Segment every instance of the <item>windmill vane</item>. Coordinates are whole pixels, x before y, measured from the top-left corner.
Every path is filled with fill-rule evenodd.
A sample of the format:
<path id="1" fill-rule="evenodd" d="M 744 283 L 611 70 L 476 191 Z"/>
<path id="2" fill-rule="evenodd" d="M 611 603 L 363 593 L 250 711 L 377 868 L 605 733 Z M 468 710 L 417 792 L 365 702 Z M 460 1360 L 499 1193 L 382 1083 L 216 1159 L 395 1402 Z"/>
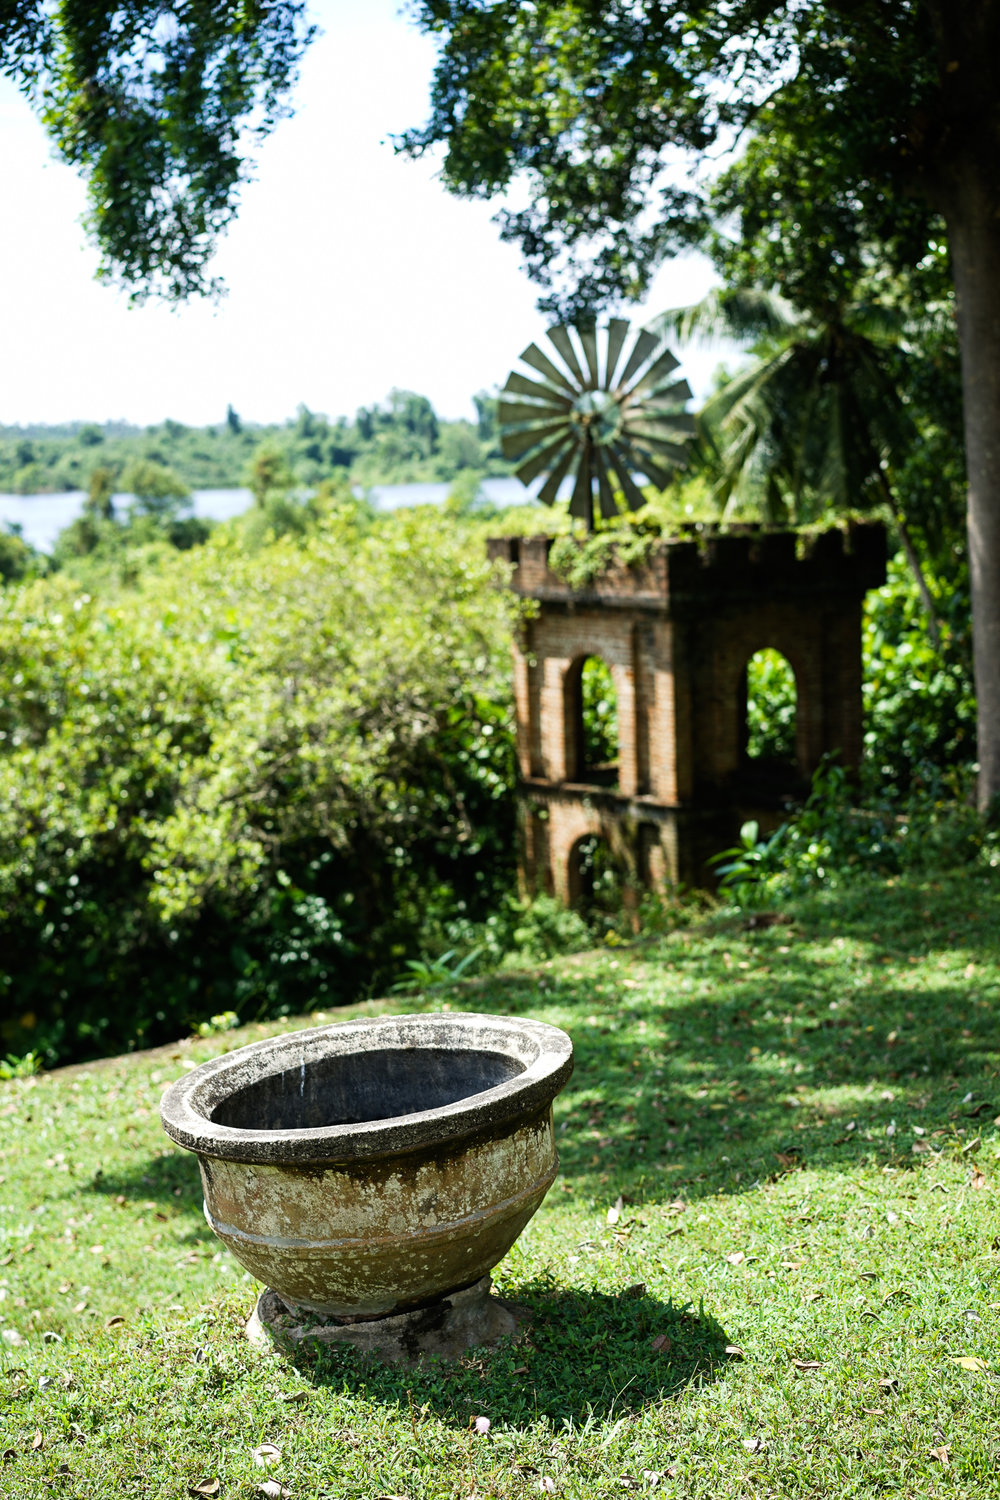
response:
<path id="1" fill-rule="evenodd" d="M 637 510 L 646 502 L 632 475 L 638 471 L 662 489 L 671 481 L 673 470 L 684 465 L 686 440 L 695 432 L 694 419 L 681 408 L 692 394 L 686 381 L 672 379 L 679 362 L 655 334 L 640 328 L 626 355 L 631 326 L 627 320 L 613 318 L 601 333 L 593 323 L 574 327 L 556 326 L 546 333 L 557 358 L 552 358 L 532 342 L 519 357 L 533 374 L 511 373 L 500 395 L 498 414 L 504 458 L 522 460 L 515 472 L 525 485 L 545 474 L 537 499 L 552 505 L 564 480 L 574 480 L 569 512 L 593 528 L 595 498 L 605 520 L 619 514 L 615 481 L 630 509 Z"/>

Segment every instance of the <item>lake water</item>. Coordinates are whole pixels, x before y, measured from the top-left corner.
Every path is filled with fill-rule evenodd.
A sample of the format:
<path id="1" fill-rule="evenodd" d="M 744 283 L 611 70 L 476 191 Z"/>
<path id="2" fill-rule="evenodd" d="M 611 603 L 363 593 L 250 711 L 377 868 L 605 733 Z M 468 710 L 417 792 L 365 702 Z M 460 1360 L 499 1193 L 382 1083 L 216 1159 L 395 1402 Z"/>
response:
<path id="1" fill-rule="evenodd" d="M 41 551 L 50 551 L 59 532 L 80 515 L 85 496 L 81 490 L 28 496 L 0 494 L 0 525 L 11 523 L 21 526 L 24 539 Z M 402 506 L 442 503 L 451 491 L 453 484 L 446 482 L 373 486 L 370 493 L 373 503 L 381 509 L 394 509 Z M 248 488 L 195 490 L 192 496 L 195 515 L 221 522 L 241 513 L 253 502 Z M 483 479 L 480 489 L 486 498 L 498 504 L 515 504 L 530 498 L 530 492 L 513 476 Z M 132 496 L 115 496 L 116 508 L 124 511 L 132 502 Z"/>

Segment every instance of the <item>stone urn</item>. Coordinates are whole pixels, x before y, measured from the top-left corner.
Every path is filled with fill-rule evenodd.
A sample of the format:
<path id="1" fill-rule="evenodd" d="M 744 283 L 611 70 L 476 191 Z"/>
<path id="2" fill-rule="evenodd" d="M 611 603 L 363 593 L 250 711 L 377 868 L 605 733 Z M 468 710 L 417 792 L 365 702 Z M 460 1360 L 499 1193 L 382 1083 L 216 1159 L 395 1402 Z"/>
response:
<path id="1" fill-rule="evenodd" d="M 498 1016 L 445 1013 L 356 1020 L 299 1031 L 252 1044 L 201 1065 L 168 1088 L 161 1105 L 162 1124 L 171 1139 L 199 1156 L 207 1221 L 241 1264 L 272 1291 L 270 1312 L 349 1326 L 376 1320 L 398 1321 L 437 1305 L 468 1304 L 470 1287 L 488 1294 L 489 1276 L 538 1208 L 557 1172 L 551 1104 L 572 1073 L 572 1043 L 564 1032 L 547 1024 Z"/>

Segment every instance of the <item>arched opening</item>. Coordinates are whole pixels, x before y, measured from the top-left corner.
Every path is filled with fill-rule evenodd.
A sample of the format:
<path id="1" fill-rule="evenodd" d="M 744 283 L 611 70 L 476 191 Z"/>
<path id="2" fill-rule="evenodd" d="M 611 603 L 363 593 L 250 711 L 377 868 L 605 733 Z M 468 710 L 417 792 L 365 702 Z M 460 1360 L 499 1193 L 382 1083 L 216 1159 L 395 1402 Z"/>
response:
<path id="1" fill-rule="evenodd" d="M 773 648 L 765 648 L 754 653 L 749 659 L 744 670 L 742 701 L 742 758 L 746 767 L 760 772 L 786 773 L 797 765 L 796 729 L 797 705 L 797 685 L 793 669 L 785 656 Z"/>
<path id="2" fill-rule="evenodd" d="M 619 924 L 624 905 L 623 894 L 626 878 L 626 873 L 607 840 L 596 834 L 590 834 L 578 839 L 572 847 L 569 856 L 569 883 L 570 903 L 591 925 L 612 927 Z"/>
<path id="3" fill-rule="evenodd" d="M 618 719 L 617 696 L 611 667 L 599 657 L 590 655 L 579 663 L 575 672 L 576 769 L 575 778 L 579 782 L 611 788 L 618 784 Z"/>

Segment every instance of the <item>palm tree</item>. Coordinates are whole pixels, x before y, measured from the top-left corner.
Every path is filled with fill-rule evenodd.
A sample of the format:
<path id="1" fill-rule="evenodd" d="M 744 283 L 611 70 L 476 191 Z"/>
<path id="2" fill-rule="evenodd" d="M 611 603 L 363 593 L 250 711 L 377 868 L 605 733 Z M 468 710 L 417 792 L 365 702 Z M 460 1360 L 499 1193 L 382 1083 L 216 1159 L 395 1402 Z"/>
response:
<path id="1" fill-rule="evenodd" d="M 769 523 L 804 524 L 832 513 L 885 507 L 892 516 L 919 590 L 933 644 L 941 646 L 937 611 L 910 528 L 894 488 L 893 473 L 920 436 L 899 387 L 899 373 L 910 357 L 901 313 L 874 300 L 803 314 L 779 295 L 756 290 L 715 291 L 695 305 L 666 312 L 651 322 L 651 331 L 681 339 L 731 337 L 749 345 L 756 356 L 755 364 L 725 383 L 699 414 L 702 448 L 715 480 L 711 491 L 724 519 L 753 513 Z"/>

